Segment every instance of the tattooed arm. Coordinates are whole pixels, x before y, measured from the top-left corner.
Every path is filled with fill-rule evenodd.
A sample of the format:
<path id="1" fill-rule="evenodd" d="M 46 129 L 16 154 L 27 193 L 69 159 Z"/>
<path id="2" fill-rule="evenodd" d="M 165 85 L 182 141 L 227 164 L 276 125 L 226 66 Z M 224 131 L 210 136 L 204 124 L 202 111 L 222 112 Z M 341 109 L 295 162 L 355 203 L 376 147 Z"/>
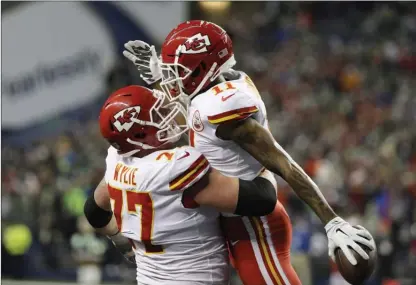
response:
<path id="1" fill-rule="evenodd" d="M 232 121 L 228 123 L 224 123 L 219 125 L 216 133 L 219 138 L 226 140 L 232 140 L 251 155 L 269 170 L 282 177 L 292 188 L 295 192 L 317 215 L 324 224 L 325 224 L 337 216 L 329 205 L 317 186 L 312 180 L 294 160 L 284 150 L 274 139 L 269 132 L 265 129 L 254 119 L 250 118 L 240 121 Z"/>

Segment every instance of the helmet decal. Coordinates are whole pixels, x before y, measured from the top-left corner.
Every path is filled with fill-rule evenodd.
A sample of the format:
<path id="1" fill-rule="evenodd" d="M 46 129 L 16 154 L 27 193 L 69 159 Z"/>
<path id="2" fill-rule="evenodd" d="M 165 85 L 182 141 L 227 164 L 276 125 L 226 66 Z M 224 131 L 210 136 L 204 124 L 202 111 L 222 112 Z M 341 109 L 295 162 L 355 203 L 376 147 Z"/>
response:
<path id="1" fill-rule="evenodd" d="M 120 132 L 125 131 L 129 131 L 135 122 L 131 119 L 138 119 L 138 118 L 140 111 L 140 106 L 134 106 L 122 110 L 115 114 L 113 117 L 112 123 L 115 128 Z"/>
<path id="2" fill-rule="evenodd" d="M 235 62 L 231 39 L 224 29 L 213 23 L 199 20 L 183 22 L 170 32 L 162 45 L 161 56 L 162 81 L 160 86 L 171 101 L 179 100 L 184 101 L 185 97 L 193 98 L 200 92 L 205 90 L 220 74 L 227 71 L 234 66 Z"/>
<path id="3" fill-rule="evenodd" d="M 167 102 L 165 93 L 155 90 L 151 90 L 146 87 L 130 85 L 122 88 L 112 93 L 102 107 L 100 114 L 100 130 L 103 137 L 123 155 L 130 156 L 142 150 L 158 149 L 167 143 L 175 143 L 188 129 L 187 124 L 178 124 L 175 119 L 186 116 L 186 111 L 180 103 L 174 102 Z"/>
<path id="4" fill-rule="evenodd" d="M 211 44 L 209 38 L 207 35 L 203 35 L 199 33 L 191 37 L 189 37 L 187 41 L 181 47 L 181 53 L 190 54 L 194 54 L 203 53 L 208 51 L 207 46 L 208 48 Z"/>

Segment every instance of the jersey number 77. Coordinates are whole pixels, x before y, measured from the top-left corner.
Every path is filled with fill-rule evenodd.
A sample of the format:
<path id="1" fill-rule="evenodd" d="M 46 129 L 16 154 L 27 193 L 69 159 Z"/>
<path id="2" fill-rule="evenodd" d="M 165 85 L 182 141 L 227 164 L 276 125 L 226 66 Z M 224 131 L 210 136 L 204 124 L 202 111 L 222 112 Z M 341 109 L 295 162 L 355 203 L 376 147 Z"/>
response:
<path id="1" fill-rule="evenodd" d="M 156 245 L 152 244 L 152 239 L 154 216 L 154 211 L 152 198 L 148 192 L 140 192 L 126 191 L 125 200 L 123 198 L 123 190 L 112 187 L 109 184 L 108 188 L 109 194 L 113 204 L 113 210 L 114 214 L 119 230 L 122 231 L 122 212 L 124 204 L 126 204 L 128 213 L 137 213 L 137 206 L 140 206 L 141 218 L 141 242 L 145 245 L 146 253 L 153 254 L 158 253 L 162 253 L 165 251 L 161 245 Z"/>

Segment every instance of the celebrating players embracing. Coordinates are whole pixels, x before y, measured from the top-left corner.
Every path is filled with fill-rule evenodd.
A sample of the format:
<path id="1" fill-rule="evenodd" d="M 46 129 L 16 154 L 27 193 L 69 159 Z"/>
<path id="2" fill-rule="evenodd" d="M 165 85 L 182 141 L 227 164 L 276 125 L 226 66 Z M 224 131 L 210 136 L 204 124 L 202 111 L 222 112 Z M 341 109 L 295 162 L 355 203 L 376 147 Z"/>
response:
<path id="1" fill-rule="evenodd" d="M 359 244 L 366 246 L 371 250 L 375 247 L 371 234 L 362 227 L 353 227 L 335 214 L 321 193 L 317 186 L 283 148 L 276 142 L 269 131 L 265 106 L 254 84 L 244 72 L 231 70 L 235 63 L 231 39 L 222 28 L 210 22 L 195 20 L 181 23 L 169 33 L 162 46 L 160 63 L 154 47 L 140 41 L 127 42 L 123 54 L 136 65 L 143 79 L 149 84 L 160 85 L 172 102 L 179 100 L 187 106 L 191 145 L 206 156 L 211 165 L 224 174 L 247 180 L 252 180 L 269 170 L 285 179 L 301 199 L 310 206 L 325 226 L 329 243 L 329 253 L 332 258 L 336 248 L 340 248 L 351 263 L 356 265 L 357 259 L 353 256 L 352 249 L 365 259 L 370 258 Z M 291 227 L 289 217 L 281 204 L 277 203 L 275 210 L 271 214 L 258 218 L 224 216 L 225 233 L 230 244 L 236 268 L 244 284 L 248 285 L 279 284 L 301 284 L 290 263 Z"/>
<path id="2" fill-rule="evenodd" d="M 228 257 L 218 218 L 221 211 L 245 215 L 260 216 L 272 212 L 277 199 L 273 184 L 265 178 L 259 177 L 257 181 L 249 182 L 225 176 L 211 167 L 206 158 L 194 148 L 188 146 L 172 148 L 188 127 L 175 123 L 175 117 L 184 113 L 182 105 L 174 102 L 164 106 L 165 96 L 161 91 L 154 91 L 138 86 L 128 86 L 113 93 L 103 105 L 100 115 L 100 128 L 103 136 L 112 146 L 108 149 L 105 177 L 93 194 L 85 203 L 84 212 L 89 222 L 97 231 L 110 237 L 115 245 L 131 260 L 135 260 L 137 267 L 137 284 L 165 284 L 170 285 L 213 284 L 228 285 Z"/>

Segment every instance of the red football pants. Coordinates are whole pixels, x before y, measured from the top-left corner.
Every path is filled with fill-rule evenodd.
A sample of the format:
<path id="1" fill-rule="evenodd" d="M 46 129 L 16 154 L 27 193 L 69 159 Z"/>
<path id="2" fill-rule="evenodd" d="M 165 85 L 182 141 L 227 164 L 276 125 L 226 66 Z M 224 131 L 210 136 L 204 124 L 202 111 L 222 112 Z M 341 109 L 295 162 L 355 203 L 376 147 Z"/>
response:
<path id="1" fill-rule="evenodd" d="M 226 239 L 229 247 L 231 262 L 238 273 L 244 285 L 302 285 L 290 261 L 290 250 L 292 234 L 292 229 L 289 216 L 287 214 L 282 204 L 278 202 L 275 209 L 271 214 L 261 217 L 221 217 L 221 222 Z"/>

